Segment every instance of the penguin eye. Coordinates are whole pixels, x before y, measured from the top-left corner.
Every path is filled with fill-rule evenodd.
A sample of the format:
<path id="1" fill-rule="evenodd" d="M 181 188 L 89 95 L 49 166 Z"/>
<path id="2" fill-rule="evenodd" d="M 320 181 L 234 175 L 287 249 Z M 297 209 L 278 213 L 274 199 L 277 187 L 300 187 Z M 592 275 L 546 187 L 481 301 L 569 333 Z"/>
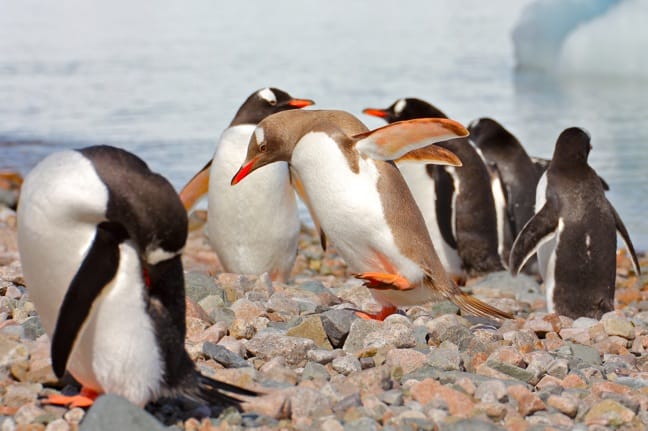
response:
<path id="1" fill-rule="evenodd" d="M 270 99 L 272 100 L 268 100 L 268 102 L 271 106 L 275 106 L 277 104 L 277 100 L 275 99 Z"/>
<path id="2" fill-rule="evenodd" d="M 259 147 L 259 151 L 262 153 L 266 152 L 267 148 L 267 145 L 264 143 L 262 143 Z"/>

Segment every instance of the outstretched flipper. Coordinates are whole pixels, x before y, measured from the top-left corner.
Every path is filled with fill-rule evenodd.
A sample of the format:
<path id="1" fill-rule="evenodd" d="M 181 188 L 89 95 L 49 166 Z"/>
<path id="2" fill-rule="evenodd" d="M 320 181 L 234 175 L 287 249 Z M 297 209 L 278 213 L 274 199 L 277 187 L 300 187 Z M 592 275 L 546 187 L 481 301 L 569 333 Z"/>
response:
<path id="1" fill-rule="evenodd" d="M 400 159 L 410 152 L 427 147 L 426 151 L 421 152 L 415 158 L 425 157 L 426 162 L 436 161 L 441 164 L 449 164 L 455 166 L 460 166 L 461 162 L 454 153 L 433 144 L 455 138 L 468 136 L 468 131 L 459 123 L 450 119 L 428 118 L 397 122 L 371 131 L 352 136 L 356 142 L 355 147 L 360 153 L 377 160 L 396 160 Z"/>
<path id="2" fill-rule="evenodd" d="M 127 236 L 125 229 L 117 223 L 104 222 L 98 225 L 95 237 L 86 256 L 72 280 L 61 305 L 52 339 L 51 353 L 53 369 L 57 377 L 62 378 L 75 341 L 82 327 L 90 312 L 92 305 L 103 289 L 114 277 L 119 265 L 119 245 Z"/>
<path id="3" fill-rule="evenodd" d="M 615 223 L 617 231 L 621 236 L 624 242 L 627 249 L 630 254 L 634 269 L 636 274 L 640 276 L 641 272 L 639 262 L 633 245 L 630 238 L 626 228 L 619 215 L 610 203 L 610 207 L 615 219 Z"/>
<path id="4" fill-rule="evenodd" d="M 205 195 L 208 191 L 209 186 L 210 168 L 212 163 L 211 159 L 183 188 L 180 193 L 180 198 L 186 210 L 189 211 L 201 197 Z"/>
<path id="5" fill-rule="evenodd" d="M 518 235 L 512 246 L 509 261 L 509 268 L 512 274 L 516 275 L 524 265 L 537 251 L 540 246 L 551 239 L 558 228 L 559 222 L 558 215 L 553 205 L 548 200 L 541 210 L 530 219 Z"/>

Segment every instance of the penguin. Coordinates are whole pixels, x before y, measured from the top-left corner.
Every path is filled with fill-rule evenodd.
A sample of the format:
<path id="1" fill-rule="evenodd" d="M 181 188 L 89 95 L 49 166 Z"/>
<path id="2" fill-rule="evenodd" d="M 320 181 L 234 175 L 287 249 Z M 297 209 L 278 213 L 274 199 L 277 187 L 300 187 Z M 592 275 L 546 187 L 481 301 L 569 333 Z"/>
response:
<path id="1" fill-rule="evenodd" d="M 439 141 L 466 136 L 467 130 L 458 123 L 447 119 L 419 119 L 396 123 L 371 131 L 349 112 L 333 110 L 305 110 L 301 111 L 286 111 L 271 115 L 259 123 L 252 135 L 245 160 L 230 182 L 235 186 L 253 172 L 275 162 L 287 162 L 298 174 L 322 229 L 358 279 L 362 279 L 382 308 L 375 314 L 359 312 L 361 317 L 381 320 L 397 311 L 397 307 L 419 304 L 443 298 L 453 301 L 462 311 L 479 315 L 505 318 L 509 315 L 461 291 L 446 273 L 434 249 L 422 215 L 397 167 L 391 160 L 407 158 L 457 165 L 462 164 L 452 152 L 432 144 Z"/>
<path id="2" fill-rule="evenodd" d="M 191 208 L 199 197 L 208 192 L 208 235 L 210 244 L 215 251 L 225 271 L 244 274 L 261 274 L 267 272 L 274 281 L 288 281 L 296 257 L 298 236 L 300 229 L 297 204 L 287 164 L 277 164 L 251 178 L 248 183 L 237 189 L 231 189 L 229 182 L 245 157 L 248 142 L 255 127 L 262 119 L 273 113 L 291 109 L 298 109 L 315 104 L 312 100 L 294 98 L 278 88 L 264 88 L 250 95 L 240 108 L 227 129 L 222 133 L 212 160 L 182 189 L 180 196 L 187 210 Z"/>
<path id="3" fill-rule="evenodd" d="M 470 123 L 468 127 L 470 134 L 470 139 L 481 152 L 486 161 L 494 164 L 501 180 L 511 226 L 513 239 L 518 234 L 526 223 L 534 215 L 534 193 L 539 179 L 542 173 L 541 169 L 536 166 L 516 137 L 507 130 L 498 122 L 490 118 L 480 118 Z"/>
<path id="4" fill-rule="evenodd" d="M 455 153 L 463 163 L 461 168 L 430 164 L 426 165 L 405 162 L 397 164 L 411 191 L 423 215 L 434 245 L 445 268 L 450 274 L 461 277 L 466 273 L 471 277 L 479 276 L 492 272 L 505 270 L 499 248 L 496 209 L 490 186 L 490 174 L 484 162 L 467 138 L 456 138 L 436 144 Z M 448 118 L 446 114 L 434 106 L 423 100 L 415 98 L 400 98 L 386 109 L 364 108 L 363 113 L 383 118 L 389 123 L 418 118 Z"/>
<path id="5" fill-rule="evenodd" d="M 182 395 L 217 406 L 241 407 L 237 395 L 255 395 L 252 391 L 214 380 L 200 374 L 184 347 L 185 329 L 185 301 L 183 269 L 181 255 L 187 236 L 187 215 L 175 190 L 165 178 L 151 171 L 141 159 L 124 150 L 108 146 L 94 146 L 76 150 L 61 151 L 46 157 L 26 177 L 17 211 L 19 252 L 27 289 L 51 342 L 52 367 L 57 377 L 61 378 L 66 370 L 83 386 L 82 395 L 75 397 L 51 396 L 49 401 L 55 404 L 90 405 L 93 398 L 102 393 L 117 393 L 140 407 L 160 397 Z"/>
<path id="6" fill-rule="evenodd" d="M 540 182 L 537 189 L 539 210 L 524 227 L 513 244 L 510 259 L 510 269 L 515 275 L 532 255 L 544 247 L 544 253 L 539 258 L 540 271 L 544 278 L 548 311 L 574 318 L 583 317 L 599 318 L 605 313 L 614 310 L 614 300 L 616 265 L 616 231 L 620 234 L 631 256 L 635 272 L 641 274 L 638 260 L 628 233 L 619 215 L 605 196 L 603 182 L 586 161 L 591 150 L 590 137 L 582 128 L 573 127 L 564 130 L 558 137 L 552 159 L 546 172 L 546 180 Z"/>

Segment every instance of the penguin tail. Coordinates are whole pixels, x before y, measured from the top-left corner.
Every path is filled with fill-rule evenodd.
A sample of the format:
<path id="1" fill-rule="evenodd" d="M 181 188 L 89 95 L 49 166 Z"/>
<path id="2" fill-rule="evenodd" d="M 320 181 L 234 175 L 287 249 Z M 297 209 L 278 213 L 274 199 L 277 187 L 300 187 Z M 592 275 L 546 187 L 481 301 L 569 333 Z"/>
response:
<path id="1" fill-rule="evenodd" d="M 449 298 L 452 302 L 460 308 L 462 312 L 488 318 L 509 319 L 514 318 L 511 314 L 500 310 L 464 292 L 461 291 L 456 293 Z"/>
<path id="2" fill-rule="evenodd" d="M 192 388 L 190 396 L 201 401 L 213 406 L 226 407 L 233 407 L 240 411 L 242 410 L 241 405 L 245 400 L 239 398 L 238 396 L 258 396 L 258 392 L 220 381 L 215 380 L 211 378 L 198 373 L 197 380 L 197 385 Z"/>

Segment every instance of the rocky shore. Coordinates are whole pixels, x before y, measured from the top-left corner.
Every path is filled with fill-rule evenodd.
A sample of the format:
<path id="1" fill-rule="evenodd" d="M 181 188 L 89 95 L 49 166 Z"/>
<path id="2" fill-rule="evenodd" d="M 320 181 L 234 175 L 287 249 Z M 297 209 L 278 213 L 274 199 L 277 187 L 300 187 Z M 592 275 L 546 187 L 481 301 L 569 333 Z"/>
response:
<path id="1" fill-rule="evenodd" d="M 58 382 L 51 369 L 48 341 L 23 281 L 17 249 L 14 211 L 0 207 L 0 431 L 21 430 L 235 430 L 239 429 L 353 431 L 380 430 L 645 430 L 648 426 L 648 277 L 636 278 L 624 253 L 618 255 L 616 311 L 604 315 L 600 321 L 547 314 L 541 286 L 533 278 L 497 273 L 467 282 L 467 291 L 517 317 L 503 324 L 456 314 L 456 307 L 447 302 L 417 306 L 379 322 L 358 319 L 349 308 L 371 310 L 377 307 L 366 288 L 348 274 L 343 261 L 332 252 L 323 253 L 315 236 L 304 228 L 293 280 L 289 284 L 272 283 L 266 275 L 257 277 L 220 273 L 217 257 L 210 249 L 200 227 L 191 233 L 184 257 L 188 303 L 186 347 L 204 374 L 267 394 L 244 403 L 244 414 L 230 409 L 219 413 L 186 400 L 161 400 L 143 410 L 116 396 L 102 396 L 89 411 L 42 405 L 38 398 L 55 392 L 76 390 L 73 384 Z M 196 228 L 203 222 L 199 213 L 191 219 Z M 648 259 L 642 255 L 642 266 L 648 274 Z"/>

